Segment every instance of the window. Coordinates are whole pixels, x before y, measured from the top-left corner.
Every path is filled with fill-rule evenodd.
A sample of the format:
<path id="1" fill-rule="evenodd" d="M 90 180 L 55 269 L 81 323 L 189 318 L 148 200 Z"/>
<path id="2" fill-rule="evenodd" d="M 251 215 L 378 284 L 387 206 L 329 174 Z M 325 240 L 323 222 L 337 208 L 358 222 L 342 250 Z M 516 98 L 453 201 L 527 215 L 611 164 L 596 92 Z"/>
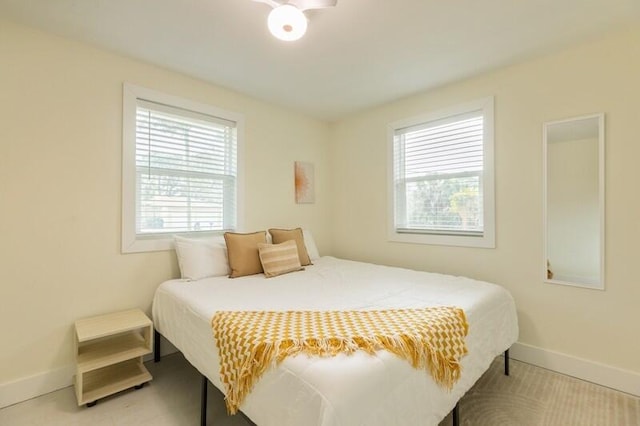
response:
<path id="1" fill-rule="evenodd" d="M 389 239 L 393 241 L 477 247 L 495 247 L 494 227 L 493 164 L 493 97 L 424 116 L 394 123 L 389 126 L 390 164 L 389 190 L 390 210 Z"/>
<path id="2" fill-rule="evenodd" d="M 170 249 L 174 234 L 199 234 L 220 232 L 237 229 L 239 213 L 238 199 L 239 177 L 238 170 L 239 138 L 243 117 L 207 106 L 125 83 L 123 109 L 123 252 L 132 252 Z"/>

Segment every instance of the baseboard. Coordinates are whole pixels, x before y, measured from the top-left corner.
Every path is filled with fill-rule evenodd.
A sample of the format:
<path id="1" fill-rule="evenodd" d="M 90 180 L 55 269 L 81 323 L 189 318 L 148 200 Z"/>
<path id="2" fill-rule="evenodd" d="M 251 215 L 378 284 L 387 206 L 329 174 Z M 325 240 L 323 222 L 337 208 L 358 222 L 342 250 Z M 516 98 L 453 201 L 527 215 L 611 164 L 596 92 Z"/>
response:
<path id="1" fill-rule="evenodd" d="M 515 343 L 508 352 L 512 358 L 553 371 L 617 390 L 636 396 L 640 396 L 640 373 L 625 370 L 557 352 L 522 343 Z"/>
<path id="2" fill-rule="evenodd" d="M 0 384 L 0 408 L 15 404 L 71 385 L 73 376 L 75 373 L 75 368 L 71 365 L 20 379 L 10 382 Z"/>
<path id="3" fill-rule="evenodd" d="M 31 376 L 6 383 L 0 383 L 0 408 L 5 407 L 61 389 L 72 385 L 73 377 L 75 373 L 75 366 L 71 365 Z M 164 356 L 178 351 L 172 344 L 161 336 L 161 355 Z M 153 360 L 153 354 L 150 354 L 143 357 L 144 362 Z"/>

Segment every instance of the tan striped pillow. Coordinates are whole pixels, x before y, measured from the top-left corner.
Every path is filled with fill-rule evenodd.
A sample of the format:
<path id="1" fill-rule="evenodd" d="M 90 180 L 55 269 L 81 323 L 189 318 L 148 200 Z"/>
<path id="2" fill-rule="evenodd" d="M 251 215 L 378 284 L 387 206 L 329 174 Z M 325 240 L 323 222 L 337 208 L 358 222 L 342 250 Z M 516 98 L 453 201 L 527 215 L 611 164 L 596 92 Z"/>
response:
<path id="1" fill-rule="evenodd" d="M 295 240 L 290 240 L 279 244 L 258 244 L 259 257 L 263 267 L 264 273 L 267 278 L 304 269 L 301 265 Z"/>

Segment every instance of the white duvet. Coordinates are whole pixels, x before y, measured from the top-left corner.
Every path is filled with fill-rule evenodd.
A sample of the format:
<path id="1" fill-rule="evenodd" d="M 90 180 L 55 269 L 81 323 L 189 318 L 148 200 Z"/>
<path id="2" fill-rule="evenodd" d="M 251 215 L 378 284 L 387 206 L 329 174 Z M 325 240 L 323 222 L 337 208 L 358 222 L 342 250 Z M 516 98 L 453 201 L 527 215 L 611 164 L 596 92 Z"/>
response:
<path id="1" fill-rule="evenodd" d="M 318 310 L 412 308 L 441 305 L 456 306 L 464 309 L 469 325 L 469 332 L 466 341 L 469 353 L 462 358 L 462 375 L 450 392 L 434 383 L 428 372 L 413 369 L 409 363 L 386 351 L 379 351 L 374 357 L 361 351 L 349 356 L 342 354 L 332 358 L 322 358 L 300 355 L 286 359 L 282 364 L 271 369 L 260 378 L 240 408 L 258 426 L 344 426 L 437 425 L 485 371 L 493 359 L 511 346 L 517 340 L 518 328 L 514 302 L 509 293 L 500 286 L 470 279 L 343 260 L 330 257 L 322 257 L 302 271 L 266 279 L 263 274 L 233 279 L 218 277 L 194 281 L 170 280 L 160 285 L 155 294 L 153 305 L 154 326 L 182 352 L 188 361 L 224 392 L 220 379 L 218 355 L 210 324 L 214 312 L 221 310 Z"/>

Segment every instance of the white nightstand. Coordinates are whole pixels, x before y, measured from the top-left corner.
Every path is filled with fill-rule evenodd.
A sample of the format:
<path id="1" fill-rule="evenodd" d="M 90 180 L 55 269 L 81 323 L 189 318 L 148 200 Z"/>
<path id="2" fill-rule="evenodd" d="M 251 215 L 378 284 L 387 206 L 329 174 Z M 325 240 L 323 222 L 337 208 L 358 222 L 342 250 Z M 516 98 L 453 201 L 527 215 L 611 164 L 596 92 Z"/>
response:
<path id="1" fill-rule="evenodd" d="M 95 405 L 96 401 L 101 398 L 132 387 L 140 388 L 153 378 L 143 364 L 142 357 L 152 352 L 153 342 L 153 323 L 139 308 L 125 311 L 87 318 L 76 321 L 75 325 L 76 335 L 76 375 L 74 380 L 78 405 L 87 404 L 88 407 Z"/>

